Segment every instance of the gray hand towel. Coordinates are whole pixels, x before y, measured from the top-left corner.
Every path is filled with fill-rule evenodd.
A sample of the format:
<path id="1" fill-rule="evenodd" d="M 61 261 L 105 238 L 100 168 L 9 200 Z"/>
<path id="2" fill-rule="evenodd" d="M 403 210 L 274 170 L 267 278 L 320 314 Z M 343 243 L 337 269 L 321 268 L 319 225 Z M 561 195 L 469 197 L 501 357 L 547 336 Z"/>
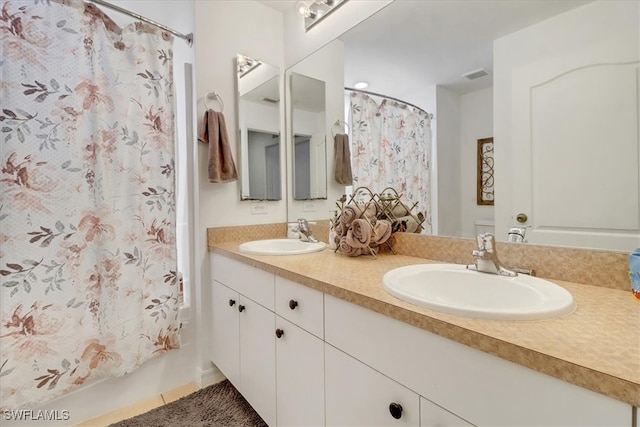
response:
<path id="1" fill-rule="evenodd" d="M 337 182 L 344 185 L 352 185 L 353 180 L 352 175 L 348 134 L 336 134 L 334 138 L 335 162 L 334 177 Z"/>
<path id="2" fill-rule="evenodd" d="M 237 171 L 230 148 L 224 116 L 222 113 L 210 109 L 205 112 L 203 120 L 199 126 L 198 135 L 198 141 L 209 144 L 208 176 L 210 182 L 223 183 L 234 181 L 238 179 Z"/>

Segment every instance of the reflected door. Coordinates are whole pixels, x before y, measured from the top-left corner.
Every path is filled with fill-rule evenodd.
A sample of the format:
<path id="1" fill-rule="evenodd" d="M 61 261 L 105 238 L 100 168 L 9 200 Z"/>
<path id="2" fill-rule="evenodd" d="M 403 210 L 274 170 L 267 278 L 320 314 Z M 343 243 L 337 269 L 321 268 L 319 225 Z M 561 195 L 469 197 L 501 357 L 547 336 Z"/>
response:
<path id="1" fill-rule="evenodd" d="M 551 58 L 522 67 L 513 74 L 512 99 L 513 110 L 512 133 L 512 175 L 512 225 L 531 225 L 527 235 L 528 241 L 532 243 L 624 250 L 631 250 L 640 244 L 640 212 L 639 137 L 640 112 L 637 105 L 640 94 L 638 83 L 639 69 L 638 52 L 630 52 L 632 44 L 623 42 L 604 46 L 587 46 L 582 50 L 574 50 L 561 57 Z"/>
<path id="2" fill-rule="evenodd" d="M 280 171 L 280 148 L 279 144 L 276 144 L 265 147 L 266 171 L 266 192 L 268 200 L 281 200 Z"/>
<path id="3" fill-rule="evenodd" d="M 306 136 L 295 136 L 295 151 L 294 156 L 295 160 L 294 169 L 294 177 L 295 181 L 294 190 L 294 198 L 297 200 L 305 200 L 311 198 L 311 173 L 310 150 L 310 138 Z"/>

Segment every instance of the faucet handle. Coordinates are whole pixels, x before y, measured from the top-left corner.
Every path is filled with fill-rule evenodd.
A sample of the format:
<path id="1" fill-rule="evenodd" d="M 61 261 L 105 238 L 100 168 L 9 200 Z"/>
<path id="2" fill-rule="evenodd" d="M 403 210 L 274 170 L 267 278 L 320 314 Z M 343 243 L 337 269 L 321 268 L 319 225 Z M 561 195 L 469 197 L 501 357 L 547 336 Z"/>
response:
<path id="1" fill-rule="evenodd" d="M 489 252 L 494 252 L 495 244 L 495 236 L 490 233 L 482 233 L 477 236 L 478 248 L 481 250 Z"/>

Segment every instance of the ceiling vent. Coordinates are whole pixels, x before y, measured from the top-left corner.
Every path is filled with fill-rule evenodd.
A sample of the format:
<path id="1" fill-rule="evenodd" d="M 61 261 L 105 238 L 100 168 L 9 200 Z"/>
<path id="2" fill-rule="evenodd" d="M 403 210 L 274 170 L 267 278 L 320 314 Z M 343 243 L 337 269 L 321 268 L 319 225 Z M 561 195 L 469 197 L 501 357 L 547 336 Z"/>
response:
<path id="1" fill-rule="evenodd" d="M 463 77 L 465 77 L 470 80 L 472 80 L 489 75 L 485 69 L 479 69 L 477 70 L 471 71 L 463 75 Z"/>

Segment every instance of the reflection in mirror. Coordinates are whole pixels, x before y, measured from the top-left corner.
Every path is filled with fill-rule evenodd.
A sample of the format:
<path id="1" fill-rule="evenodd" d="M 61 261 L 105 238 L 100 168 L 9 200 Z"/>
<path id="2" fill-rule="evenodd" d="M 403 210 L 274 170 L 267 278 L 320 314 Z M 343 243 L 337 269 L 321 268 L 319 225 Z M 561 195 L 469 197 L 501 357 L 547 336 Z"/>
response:
<path id="1" fill-rule="evenodd" d="M 292 72 L 290 76 L 291 94 L 291 112 L 293 135 L 293 199 L 298 200 L 327 199 L 326 118 L 326 107 L 325 82 L 320 80 Z"/>
<path id="2" fill-rule="evenodd" d="M 432 202 L 434 234 L 472 238 L 479 232 L 494 231 L 497 241 L 506 241 L 511 227 L 527 227 L 527 242 L 534 244 L 631 251 L 640 243 L 640 182 L 637 73 L 640 62 L 640 20 L 640 3 L 625 1 L 551 0 L 536 2 L 505 0 L 480 2 L 420 2 L 396 1 L 336 39 L 343 44 L 342 73 L 345 87 L 366 80 L 371 91 L 407 101 L 434 114 L 433 135 Z M 477 205 L 477 139 L 495 138 L 495 205 Z M 311 63 L 321 50 L 304 59 Z M 332 99 L 333 89 L 326 94 Z"/>
<path id="3" fill-rule="evenodd" d="M 241 200 L 278 200 L 282 199 L 281 180 L 281 150 L 280 107 L 280 68 L 243 55 L 237 54 L 237 98 L 240 144 Z"/>

